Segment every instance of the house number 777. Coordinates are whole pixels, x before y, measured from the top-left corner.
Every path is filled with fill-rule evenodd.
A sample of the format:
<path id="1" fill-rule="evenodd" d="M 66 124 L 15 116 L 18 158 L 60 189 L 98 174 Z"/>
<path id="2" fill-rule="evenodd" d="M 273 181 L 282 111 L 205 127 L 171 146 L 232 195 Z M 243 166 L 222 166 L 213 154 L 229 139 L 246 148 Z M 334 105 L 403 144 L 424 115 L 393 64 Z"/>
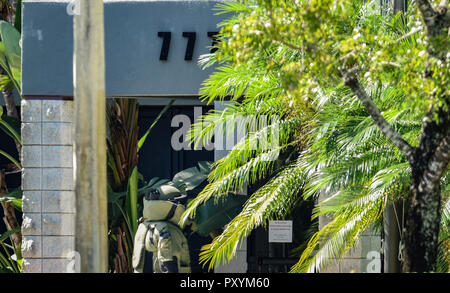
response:
<path id="1" fill-rule="evenodd" d="M 193 59 L 193 55 L 195 46 L 196 38 L 196 32 L 183 32 L 182 35 L 185 38 L 187 38 L 187 42 L 184 60 L 189 61 Z M 167 61 L 170 47 L 171 39 L 171 32 L 158 32 L 158 37 L 162 38 L 162 45 L 160 55 L 160 60 Z M 217 44 L 217 37 L 218 32 L 207 32 L 207 36 L 213 40 L 212 47 Z M 211 54 L 218 49 L 215 48 L 211 48 Z"/>

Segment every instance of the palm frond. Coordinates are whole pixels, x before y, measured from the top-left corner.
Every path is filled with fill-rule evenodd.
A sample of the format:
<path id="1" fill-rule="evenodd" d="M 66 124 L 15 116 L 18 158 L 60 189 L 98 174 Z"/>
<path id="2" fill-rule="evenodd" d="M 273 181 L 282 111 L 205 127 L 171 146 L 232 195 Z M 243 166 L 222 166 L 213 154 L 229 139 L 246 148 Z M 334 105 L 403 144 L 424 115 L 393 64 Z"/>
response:
<path id="1" fill-rule="evenodd" d="M 362 232 L 366 230 L 380 217 L 382 209 L 382 201 L 371 201 L 362 208 L 349 214 L 341 214 L 336 216 L 330 223 L 325 226 L 314 235 L 309 242 L 298 263 L 291 268 L 291 272 L 317 272 L 327 266 L 331 261 L 343 258 L 346 252 L 353 248 Z"/>
<path id="2" fill-rule="evenodd" d="M 265 224 L 268 220 L 280 218 L 284 215 L 287 214 L 295 201 L 301 195 L 304 179 L 303 172 L 296 163 L 281 171 L 268 182 L 253 194 L 249 198 L 240 214 L 233 219 L 225 228 L 222 234 L 214 239 L 210 244 L 203 246 L 200 255 L 200 261 L 203 263 L 209 263 L 209 269 L 213 268 L 215 264 L 226 263 L 230 261 L 234 256 L 242 240 L 249 235 L 251 231 L 260 226 Z"/>
<path id="3" fill-rule="evenodd" d="M 212 110 L 199 118 L 197 122 L 193 124 L 187 134 L 190 141 L 195 147 L 208 145 L 214 135 L 224 135 L 229 132 L 229 136 L 235 133 L 245 134 L 253 124 L 260 127 L 276 119 L 281 119 L 286 113 L 284 105 L 276 98 L 270 99 L 253 99 L 250 101 L 228 103 L 224 110 Z"/>
<path id="4" fill-rule="evenodd" d="M 201 191 L 195 199 L 190 202 L 182 220 L 186 221 L 189 216 L 194 217 L 196 208 L 211 198 L 220 199 L 231 191 L 237 192 L 242 191 L 245 184 L 253 184 L 262 179 L 266 178 L 272 171 L 276 160 L 281 152 L 293 143 L 291 139 L 296 127 L 300 126 L 300 120 L 296 118 L 278 121 L 265 127 L 260 130 L 250 134 L 242 140 L 223 158 L 215 162 L 212 166 L 212 170 L 208 177 L 210 183 Z"/>

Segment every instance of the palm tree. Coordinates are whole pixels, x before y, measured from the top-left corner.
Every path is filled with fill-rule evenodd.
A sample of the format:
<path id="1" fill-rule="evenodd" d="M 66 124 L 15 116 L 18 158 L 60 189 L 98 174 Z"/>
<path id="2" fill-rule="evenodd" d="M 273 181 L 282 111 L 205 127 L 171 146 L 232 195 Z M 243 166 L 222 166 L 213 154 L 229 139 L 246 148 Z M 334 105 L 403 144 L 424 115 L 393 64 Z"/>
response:
<path id="1" fill-rule="evenodd" d="M 406 198 L 409 191 L 410 169 L 408 164 L 397 150 L 393 148 L 368 116 L 366 111 L 346 89 L 336 89 L 331 95 L 335 97 L 326 101 L 316 116 L 316 124 L 308 154 L 302 158 L 308 177 L 304 193 L 305 197 L 327 194 L 327 198 L 319 203 L 314 210 L 313 217 L 331 215 L 333 219 L 311 238 L 298 264 L 292 268 L 294 272 L 320 271 L 333 259 L 340 259 L 354 246 L 362 233 L 370 228 L 378 230 L 382 228 L 382 214 L 387 204 Z M 420 130 L 420 119 L 414 111 L 400 107 L 406 95 L 393 87 L 375 87 L 370 93 L 371 97 L 384 112 L 387 119 L 404 137 L 415 138 Z"/>
<path id="2" fill-rule="evenodd" d="M 240 241 L 259 226 L 265 226 L 268 220 L 281 218 L 292 210 L 296 202 L 326 193 L 328 199 L 316 205 L 312 218 L 330 214 L 334 219 L 310 238 L 304 248 L 298 264 L 292 268 L 292 272 L 307 272 L 320 271 L 333 259 L 342 258 L 355 244 L 362 232 L 370 228 L 381 229 L 383 208 L 390 203 L 408 199 L 411 171 L 409 164 L 400 151 L 389 142 L 350 90 L 342 85 L 335 87 L 319 86 L 304 99 L 294 97 L 305 92 L 292 90 L 288 87 L 291 69 L 284 67 L 292 60 L 302 63 L 302 55 L 290 44 L 271 43 L 264 49 L 241 52 L 246 55 L 246 62 L 241 62 L 227 42 L 222 42 L 223 46 L 213 55 L 204 56 L 203 64 L 209 65 L 218 61 L 222 66 L 205 82 L 202 93 L 205 101 L 221 101 L 228 97 L 234 102 L 233 106 L 221 111 L 208 112 L 191 130 L 192 143 L 204 143 L 210 140 L 216 128 L 221 128 L 227 125 L 238 125 L 239 118 L 244 115 L 281 117 L 277 122 L 249 133 L 222 159 L 216 162 L 209 177 L 209 183 L 189 206 L 184 216 L 194 215 L 196 208 L 211 198 L 218 200 L 224 199 L 231 191 L 240 191 L 246 184 L 251 185 L 265 180 L 265 184 L 249 197 L 240 214 L 233 219 L 213 241 L 202 249 L 201 260 L 212 268 L 216 264 L 229 262 L 234 256 Z M 408 92 L 401 89 L 367 80 L 368 94 L 382 112 L 386 120 L 403 138 L 411 143 L 417 142 L 421 128 L 421 116 L 404 104 Z M 355 8 L 357 12 L 354 17 L 361 25 L 384 24 L 389 32 L 401 35 L 405 32 L 404 22 L 398 16 L 388 19 L 369 11 L 369 3 Z M 240 23 L 252 15 L 251 10 L 245 3 L 231 2 L 218 5 L 221 13 L 234 13 L 233 17 L 223 23 L 221 38 L 225 41 L 234 34 L 235 24 Z M 448 253 L 445 249 L 449 242 L 448 223 L 448 209 L 449 185 L 448 174 L 442 178 L 443 210 L 441 224 L 439 270 L 448 270 Z M 244 147 L 255 144 L 261 136 L 271 134 L 274 127 L 280 133 L 278 147 L 270 149 Z M 283 160 L 267 160 L 279 152 L 283 153 Z M 416 42 L 412 35 L 401 42 Z"/>

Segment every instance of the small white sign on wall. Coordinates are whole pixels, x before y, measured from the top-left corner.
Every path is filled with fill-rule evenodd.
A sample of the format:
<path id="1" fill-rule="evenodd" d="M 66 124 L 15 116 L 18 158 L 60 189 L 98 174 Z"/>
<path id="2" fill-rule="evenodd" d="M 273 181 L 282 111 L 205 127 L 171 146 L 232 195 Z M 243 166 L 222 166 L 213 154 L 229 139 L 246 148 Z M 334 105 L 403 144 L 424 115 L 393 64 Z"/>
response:
<path id="1" fill-rule="evenodd" d="M 292 243 L 292 232 L 293 222 L 291 221 L 269 221 L 269 242 L 272 243 Z"/>

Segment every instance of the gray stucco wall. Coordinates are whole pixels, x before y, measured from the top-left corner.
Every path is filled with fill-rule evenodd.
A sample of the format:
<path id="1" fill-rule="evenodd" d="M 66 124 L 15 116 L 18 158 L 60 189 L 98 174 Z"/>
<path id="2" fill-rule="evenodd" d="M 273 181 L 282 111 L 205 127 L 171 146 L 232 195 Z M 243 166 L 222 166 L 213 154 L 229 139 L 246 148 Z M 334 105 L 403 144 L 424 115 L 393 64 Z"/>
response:
<path id="1" fill-rule="evenodd" d="M 208 36 L 208 32 L 218 31 L 217 23 L 224 19 L 226 15 L 217 15 L 213 9 L 219 1 L 105 1 L 106 88 L 107 96 L 197 95 L 201 84 L 213 69 L 202 70 L 197 61 L 200 55 L 210 53 L 208 48 L 212 43 L 212 39 Z M 50 95 L 73 96 L 73 72 L 72 68 L 73 50 L 73 16 L 68 14 L 67 9 L 70 1 L 24 1 L 23 6 L 23 32 L 22 47 L 23 51 L 22 84 L 23 95 Z M 158 32 L 172 32 L 167 62 L 159 60 L 163 39 L 158 36 Z M 196 39 L 192 61 L 184 61 L 188 38 L 182 36 L 183 32 L 196 32 Z"/>

